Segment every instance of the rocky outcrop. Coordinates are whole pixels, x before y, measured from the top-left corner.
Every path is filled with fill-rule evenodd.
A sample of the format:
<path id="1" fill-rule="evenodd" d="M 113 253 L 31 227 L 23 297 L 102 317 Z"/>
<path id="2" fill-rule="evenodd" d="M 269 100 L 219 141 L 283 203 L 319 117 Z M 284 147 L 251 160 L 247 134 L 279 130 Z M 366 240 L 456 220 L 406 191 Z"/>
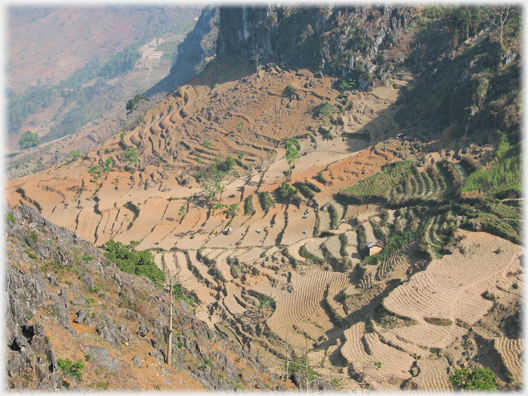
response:
<path id="1" fill-rule="evenodd" d="M 397 43 L 410 20 L 410 6 L 364 5 L 344 6 L 327 5 L 319 7 L 305 7 L 274 5 L 262 6 L 222 7 L 220 11 L 220 29 L 217 48 L 217 55 L 237 56 L 248 61 L 258 56 L 261 63 L 282 63 L 288 66 L 306 67 L 316 71 L 342 78 L 352 78 L 359 82 L 359 88 L 365 89 L 370 85 L 373 75 L 393 72 L 396 67 L 402 63 L 403 59 L 387 60 L 388 50 Z"/>
<path id="2" fill-rule="evenodd" d="M 24 206 L 8 210 L 9 218 L 6 222 L 7 252 L 6 280 L 5 284 L 7 361 L 6 369 L 9 389 L 36 389 L 50 391 L 61 389 L 66 385 L 80 389 L 90 389 L 94 383 L 83 382 L 82 378 L 64 370 L 64 360 L 82 362 L 86 374 L 95 373 L 104 380 L 96 382 L 109 388 L 123 389 L 123 384 L 118 383 L 120 376 L 128 378 L 134 370 L 141 370 L 143 376 L 161 380 L 152 389 L 171 383 L 173 389 L 188 390 L 174 386 L 175 380 L 170 382 L 171 375 L 185 374 L 204 389 L 230 391 L 242 387 L 249 389 L 262 386 L 262 377 L 274 378 L 273 374 L 239 345 L 213 330 L 178 305 L 174 306 L 171 366 L 166 364 L 167 345 L 169 338 L 169 296 L 149 280 L 122 272 L 89 243 L 81 239 L 75 234 L 46 220 L 34 209 Z M 141 353 L 124 358 L 131 347 Z M 125 389 L 135 389 L 138 384 L 130 380 Z M 244 364 L 235 364 L 232 356 L 239 356 Z M 267 388 L 276 387 L 276 383 L 270 383 Z M 159 378 L 160 371 L 165 380 Z"/>

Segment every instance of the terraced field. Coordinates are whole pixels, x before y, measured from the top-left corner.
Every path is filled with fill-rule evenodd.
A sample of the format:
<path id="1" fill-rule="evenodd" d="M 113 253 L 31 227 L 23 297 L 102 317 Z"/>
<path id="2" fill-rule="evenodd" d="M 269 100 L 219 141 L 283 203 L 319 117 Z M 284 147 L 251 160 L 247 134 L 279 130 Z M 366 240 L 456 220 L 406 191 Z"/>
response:
<path id="1" fill-rule="evenodd" d="M 313 74 L 267 66 L 259 76 L 248 72 L 249 66 L 224 64 L 217 76 L 205 73 L 146 112 L 146 124 L 107 140 L 103 146 L 79 160 L 62 163 L 45 172 L 7 183 L 6 197 L 11 206 L 22 202 L 36 207 L 45 216 L 99 245 L 111 239 L 124 242 L 139 241 L 138 249 L 152 249 L 156 264 L 199 298 L 196 315 L 214 328 L 220 324 L 280 373 L 287 343 L 299 357 L 306 353 L 322 373 L 341 378 L 343 389 L 447 391 L 450 372 L 465 365 L 484 366 L 498 354 L 510 376 L 520 376 L 522 341 L 494 325 L 494 318 L 507 319 L 498 302 L 512 308 L 519 304 L 523 284 L 520 274 L 520 205 L 513 202 L 494 202 L 477 210 L 459 199 L 455 181 L 467 177 L 466 169 L 458 164 L 456 153 L 428 153 L 423 143 L 395 137 L 397 130 L 391 119 L 398 90 L 391 87 L 407 84 L 408 76 L 371 92 L 346 95 L 348 106 L 342 108 L 343 123 L 332 122 L 332 140 L 318 130 L 330 124 L 312 115 L 315 107 L 327 102 L 337 107 L 339 92 L 331 88 L 331 79 L 323 76 L 313 87 L 297 89 L 298 101 L 282 94 L 287 84 L 302 88 Z M 233 163 L 221 183 L 223 191 L 207 196 L 207 170 L 221 165 L 230 155 Z M 293 162 L 292 175 L 285 153 L 286 140 L 296 136 L 300 145 L 299 157 Z M 295 198 L 280 199 L 275 191 L 284 180 L 300 191 Z M 378 254 L 369 258 L 367 243 L 382 238 L 387 246 Z M 239 205 L 232 215 L 213 213 L 212 204 Z M 104 158 L 112 158 L 112 166 L 99 177 L 92 175 L 94 167 L 105 168 Z M 127 149 L 139 154 L 137 164 L 126 157 Z M 505 384 L 509 381 L 502 373 L 498 380 Z"/>

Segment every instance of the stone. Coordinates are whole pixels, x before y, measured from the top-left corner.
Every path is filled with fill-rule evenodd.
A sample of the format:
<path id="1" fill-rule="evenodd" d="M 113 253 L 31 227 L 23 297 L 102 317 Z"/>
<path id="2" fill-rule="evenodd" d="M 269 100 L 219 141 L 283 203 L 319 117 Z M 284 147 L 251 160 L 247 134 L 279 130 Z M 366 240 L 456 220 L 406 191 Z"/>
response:
<path id="1" fill-rule="evenodd" d="M 138 355 L 137 355 L 133 357 L 132 361 L 136 366 L 136 367 L 140 368 L 142 367 L 142 363 Z"/>
<path id="2" fill-rule="evenodd" d="M 154 357 L 159 361 L 163 361 L 164 359 L 163 354 L 157 349 L 155 349 L 150 352 L 149 353 L 150 356 Z"/>
<path id="3" fill-rule="evenodd" d="M 112 373 L 118 373 L 121 369 L 121 364 L 116 360 L 112 357 L 108 350 L 102 347 L 97 346 L 93 345 L 87 345 L 88 352 L 92 355 L 92 359 L 95 364 L 100 367 Z"/>
<path id="4" fill-rule="evenodd" d="M 149 330 L 145 325 L 141 324 L 138 329 L 137 334 L 142 337 L 144 337 L 148 334 Z"/>
<path id="5" fill-rule="evenodd" d="M 70 301 L 74 305 L 87 305 L 87 301 L 83 298 L 78 298 Z"/>
<path id="6" fill-rule="evenodd" d="M 82 324 L 84 321 L 86 317 L 86 311 L 83 309 L 82 309 L 77 312 L 77 318 L 72 321 L 75 323 L 77 323 Z"/>
<path id="7" fill-rule="evenodd" d="M 91 275 L 85 271 L 83 271 L 80 279 L 87 287 L 90 290 L 95 288 L 95 283 Z"/>

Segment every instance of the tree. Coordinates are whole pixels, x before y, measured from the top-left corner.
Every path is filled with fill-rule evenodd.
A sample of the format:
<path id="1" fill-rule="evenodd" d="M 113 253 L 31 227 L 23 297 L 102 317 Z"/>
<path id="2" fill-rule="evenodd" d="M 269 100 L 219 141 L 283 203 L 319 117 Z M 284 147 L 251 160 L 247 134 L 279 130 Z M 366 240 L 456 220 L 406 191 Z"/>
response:
<path id="1" fill-rule="evenodd" d="M 95 166 L 91 166 L 88 168 L 88 172 L 92 177 L 91 182 L 96 183 L 98 178 L 99 179 L 102 175 L 102 171 L 99 165 L 93 165 Z"/>
<path id="2" fill-rule="evenodd" d="M 78 164 L 77 160 L 81 158 L 81 154 L 77 152 L 72 150 L 69 154 L 72 159 L 72 161 L 74 161 L 76 162 L 75 171 L 76 173 L 75 178 L 76 182 L 78 180 L 77 173 L 78 168 Z"/>
<path id="3" fill-rule="evenodd" d="M 262 55 L 261 53 L 257 53 L 250 58 L 256 62 L 256 70 L 258 74 L 259 68 L 259 61 L 262 57 Z"/>
<path id="4" fill-rule="evenodd" d="M 21 135 L 18 143 L 21 149 L 32 148 L 30 147 L 35 147 L 41 144 L 41 142 L 37 134 L 32 132 L 28 130 Z"/>
<path id="5" fill-rule="evenodd" d="M 278 187 L 277 191 L 277 195 L 278 197 L 281 201 L 285 201 L 286 199 L 294 197 L 299 192 L 296 189 L 286 182 L 282 182 L 282 184 Z"/>
<path id="6" fill-rule="evenodd" d="M 129 148 L 124 152 L 124 156 L 127 161 L 131 163 L 137 163 L 138 161 L 138 154 L 136 150 L 131 148 Z"/>
<path id="7" fill-rule="evenodd" d="M 518 12 L 518 8 L 506 3 L 495 7 L 491 7 L 489 11 L 486 19 L 488 23 L 497 28 L 498 32 L 498 40 L 502 51 L 503 47 L 503 40 L 505 33 L 505 29 L 508 21 Z"/>
<path id="8" fill-rule="evenodd" d="M 286 152 L 285 156 L 287 161 L 290 168 L 288 176 L 288 181 L 291 176 L 294 161 L 298 158 L 298 154 L 300 149 L 300 145 L 297 139 L 295 138 L 290 138 L 286 144 Z"/>

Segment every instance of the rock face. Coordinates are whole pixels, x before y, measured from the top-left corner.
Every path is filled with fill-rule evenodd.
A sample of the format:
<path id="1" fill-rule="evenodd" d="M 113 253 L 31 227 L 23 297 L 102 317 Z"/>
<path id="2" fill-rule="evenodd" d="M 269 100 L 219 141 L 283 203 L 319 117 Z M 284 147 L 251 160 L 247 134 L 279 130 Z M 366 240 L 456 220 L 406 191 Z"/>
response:
<path id="1" fill-rule="evenodd" d="M 307 67 L 319 72 L 344 78 L 354 78 L 358 80 L 362 89 L 366 89 L 373 73 L 381 74 L 391 72 L 402 60 L 394 60 L 390 62 L 386 60 L 387 51 L 397 42 L 410 19 L 410 7 L 406 6 L 380 5 L 372 6 L 364 4 L 348 7 L 329 5 L 318 7 L 302 7 L 275 5 L 263 6 L 221 7 L 220 12 L 220 29 L 217 48 L 217 55 L 237 56 L 250 61 L 258 53 L 262 65 L 270 62 L 283 63 L 287 66 Z"/>
<path id="2" fill-rule="evenodd" d="M 94 382 L 85 381 L 59 369 L 65 360 L 82 363 L 85 377 L 98 376 L 97 384 L 104 384 L 106 389 L 165 390 L 189 390 L 188 384 L 194 384 L 192 389 L 203 390 L 235 391 L 234 384 L 245 389 L 262 388 L 263 377 L 269 380 L 268 389 L 277 386 L 277 381 L 271 373 L 239 345 L 213 330 L 177 304 L 173 308 L 173 341 L 171 365 L 165 364 L 169 334 L 169 298 L 165 291 L 157 287 L 150 280 L 123 273 L 91 244 L 81 239 L 75 234 L 46 220 L 30 207 L 21 206 L 8 210 L 10 220 L 6 221 L 7 256 L 6 275 L 6 341 L 7 345 L 6 368 L 8 387 L 12 389 L 35 389 L 51 391 L 73 386 L 79 390 L 94 388 Z M 141 370 L 142 376 L 149 379 L 149 388 L 140 387 L 135 370 Z M 240 358 L 245 364 L 235 364 L 232 356 Z M 182 375 L 186 376 L 187 385 L 179 381 Z M 132 347 L 136 353 L 127 356 Z M 121 377 L 127 379 L 126 383 L 119 382 Z M 81 259 L 90 256 L 90 260 Z"/>

